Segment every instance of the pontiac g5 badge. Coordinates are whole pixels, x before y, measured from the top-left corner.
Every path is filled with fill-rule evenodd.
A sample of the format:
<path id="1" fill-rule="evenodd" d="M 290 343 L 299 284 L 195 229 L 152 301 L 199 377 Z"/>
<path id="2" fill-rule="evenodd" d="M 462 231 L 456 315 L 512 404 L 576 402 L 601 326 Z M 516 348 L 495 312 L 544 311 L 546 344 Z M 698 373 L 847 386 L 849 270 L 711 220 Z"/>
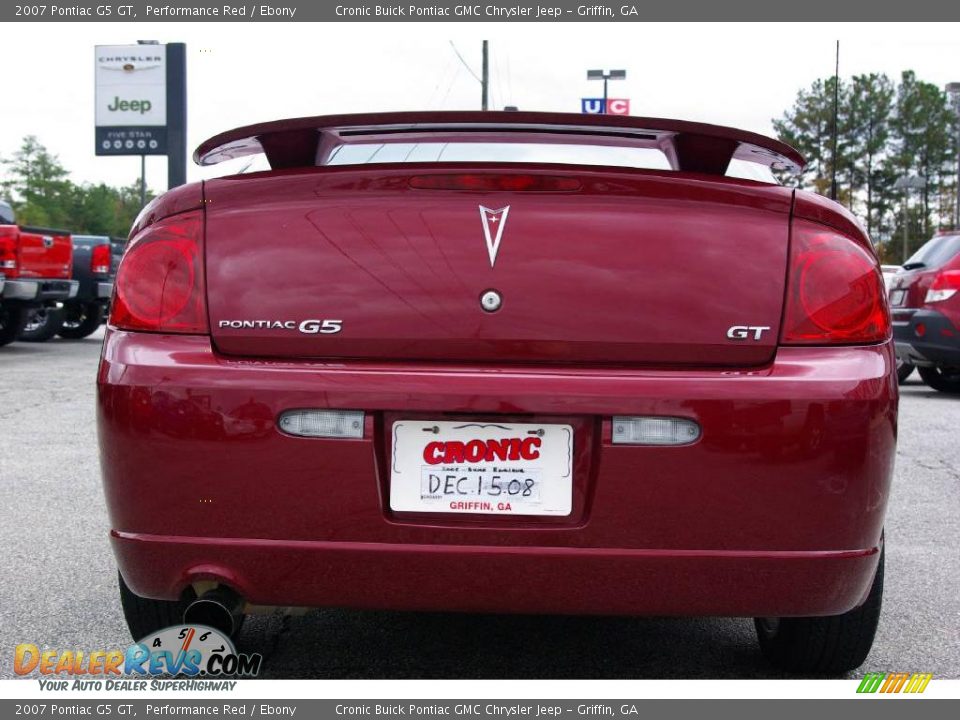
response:
<path id="1" fill-rule="evenodd" d="M 510 205 L 496 210 L 492 210 L 481 205 L 479 209 L 483 227 L 483 230 L 491 266 L 494 267 L 504 229 L 507 219 Z"/>

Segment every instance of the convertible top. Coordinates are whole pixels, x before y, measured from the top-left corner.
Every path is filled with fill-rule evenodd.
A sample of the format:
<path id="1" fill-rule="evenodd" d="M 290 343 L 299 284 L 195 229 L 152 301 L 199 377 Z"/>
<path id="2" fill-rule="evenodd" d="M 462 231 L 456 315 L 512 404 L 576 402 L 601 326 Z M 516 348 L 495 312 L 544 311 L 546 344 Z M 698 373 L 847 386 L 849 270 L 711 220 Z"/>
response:
<path id="1" fill-rule="evenodd" d="M 272 169 L 321 166 L 339 146 L 354 143 L 429 142 L 526 142 L 599 145 L 655 148 L 663 151 L 674 170 L 724 175 L 732 158 L 776 169 L 798 173 L 805 164 L 804 158 L 789 145 L 759 134 L 722 126 L 669 119 L 606 115 L 530 112 L 444 111 L 333 115 L 288 119 L 245 126 L 216 135 L 200 144 L 193 156 L 198 165 L 212 165 L 231 159 L 264 153 Z"/>

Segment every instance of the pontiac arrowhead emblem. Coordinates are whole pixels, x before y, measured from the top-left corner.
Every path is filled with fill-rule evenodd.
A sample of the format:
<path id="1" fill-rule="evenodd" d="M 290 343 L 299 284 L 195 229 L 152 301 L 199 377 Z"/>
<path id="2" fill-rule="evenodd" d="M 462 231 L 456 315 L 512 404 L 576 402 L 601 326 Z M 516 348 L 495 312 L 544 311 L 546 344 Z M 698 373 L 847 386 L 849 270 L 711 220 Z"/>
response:
<path id="1" fill-rule="evenodd" d="M 510 205 L 496 210 L 492 210 L 481 205 L 479 209 L 482 222 L 485 239 L 491 266 L 494 267 L 504 229 L 507 219 Z"/>

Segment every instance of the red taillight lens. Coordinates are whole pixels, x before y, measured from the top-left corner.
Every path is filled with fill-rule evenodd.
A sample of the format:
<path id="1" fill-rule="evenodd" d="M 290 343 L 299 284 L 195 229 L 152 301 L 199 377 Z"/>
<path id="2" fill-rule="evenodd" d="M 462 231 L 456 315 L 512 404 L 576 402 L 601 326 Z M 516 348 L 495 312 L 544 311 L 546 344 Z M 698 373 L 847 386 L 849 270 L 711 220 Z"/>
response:
<path id="1" fill-rule="evenodd" d="M 98 245 L 93 247 L 91 254 L 90 268 L 92 273 L 97 274 L 109 274 L 111 267 L 111 250 L 110 245 Z"/>
<path id="2" fill-rule="evenodd" d="M 18 263 L 16 249 L 16 240 L 12 237 L 5 237 L 0 234 L 0 272 L 4 273 L 8 276 L 15 274 L 18 268 Z"/>
<path id="3" fill-rule="evenodd" d="M 489 191 L 561 192 L 569 192 L 581 189 L 581 182 L 575 178 L 524 174 L 478 173 L 467 174 L 445 174 L 414 176 L 408 182 L 412 188 L 423 189 Z"/>
<path id="4" fill-rule="evenodd" d="M 954 296 L 960 288 L 960 270 L 943 270 L 934 279 L 926 294 L 925 301 L 927 303 L 941 302 Z"/>
<path id="5" fill-rule="evenodd" d="M 798 220 L 794 222 L 784 322 L 781 340 L 783 344 L 853 344 L 879 342 L 889 337 L 891 326 L 884 295 L 884 285 L 877 261 L 868 251 L 851 239 L 820 225 Z"/>
<path id="6" fill-rule="evenodd" d="M 119 329 L 188 334 L 203 334 L 208 332 L 203 265 L 202 238 L 202 215 L 198 212 L 191 212 L 156 222 L 132 239 L 118 270 L 115 286 L 115 295 L 109 323 Z"/>

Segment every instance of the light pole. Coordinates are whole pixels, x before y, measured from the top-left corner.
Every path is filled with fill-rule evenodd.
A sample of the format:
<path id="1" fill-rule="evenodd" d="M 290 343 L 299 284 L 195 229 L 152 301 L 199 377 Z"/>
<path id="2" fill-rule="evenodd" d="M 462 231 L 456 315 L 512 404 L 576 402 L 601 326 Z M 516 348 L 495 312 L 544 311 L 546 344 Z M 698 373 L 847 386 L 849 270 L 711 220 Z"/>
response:
<path id="1" fill-rule="evenodd" d="M 908 256 L 908 226 L 909 218 L 908 214 L 909 206 L 909 189 L 924 189 L 926 182 L 924 178 L 917 176 L 907 176 L 898 177 L 892 188 L 903 190 L 903 210 L 902 233 L 902 259 L 901 264 L 906 263 Z"/>
<path id="2" fill-rule="evenodd" d="M 626 70 L 621 69 L 605 71 L 598 69 L 587 71 L 587 80 L 603 80 L 603 101 L 602 114 L 607 114 L 608 84 L 608 80 L 624 80 L 626 77 Z"/>
<path id="3" fill-rule="evenodd" d="M 952 101 L 956 113 L 957 127 L 956 126 L 957 162 L 956 196 L 954 212 L 954 221 L 953 225 L 954 229 L 960 229 L 960 82 L 951 82 L 946 85 L 945 89 Z"/>

